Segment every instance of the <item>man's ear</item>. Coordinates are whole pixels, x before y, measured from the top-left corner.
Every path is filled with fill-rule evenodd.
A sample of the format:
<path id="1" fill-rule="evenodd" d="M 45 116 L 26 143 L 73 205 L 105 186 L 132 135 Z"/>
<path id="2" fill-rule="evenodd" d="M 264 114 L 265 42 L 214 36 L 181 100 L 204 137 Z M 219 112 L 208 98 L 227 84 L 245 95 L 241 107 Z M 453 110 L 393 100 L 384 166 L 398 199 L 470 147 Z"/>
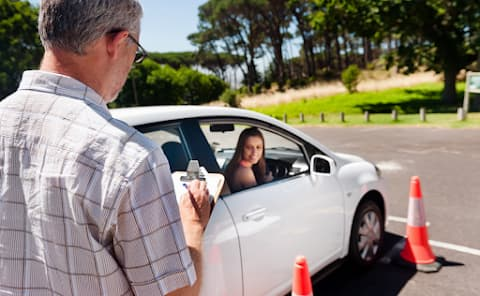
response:
<path id="1" fill-rule="evenodd" d="M 115 59 L 119 57 L 121 52 L 121 46 L 126 46 L 122 43 L 124 43 L 128 37 L 129 32 L 125 30 L 113 33 L 107 35 L 107 46 L 106 44 L 107 54 L 108 54 L 110 58 Z"/>

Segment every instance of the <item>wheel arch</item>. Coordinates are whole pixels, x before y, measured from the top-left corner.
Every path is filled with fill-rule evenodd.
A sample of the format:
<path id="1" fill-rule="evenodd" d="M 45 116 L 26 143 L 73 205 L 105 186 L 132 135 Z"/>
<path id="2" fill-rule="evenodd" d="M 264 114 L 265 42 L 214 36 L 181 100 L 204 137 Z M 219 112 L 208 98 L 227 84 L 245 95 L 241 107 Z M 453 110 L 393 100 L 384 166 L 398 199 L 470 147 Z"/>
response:
<path id="1" fill-rule="evenodd" d="M 358 209 L 360 205 L 368 200 L 372 201 L 373 202 L 378 205 L 379 209 L 380 209 L 384 219 L 385 219 L 386 222 L 386 208 L 385 201 L 382 195 L 379 191 L 375 190 L 371 190 L 364 194 L 364 195 L 358 204 L 357 209 Z"/>

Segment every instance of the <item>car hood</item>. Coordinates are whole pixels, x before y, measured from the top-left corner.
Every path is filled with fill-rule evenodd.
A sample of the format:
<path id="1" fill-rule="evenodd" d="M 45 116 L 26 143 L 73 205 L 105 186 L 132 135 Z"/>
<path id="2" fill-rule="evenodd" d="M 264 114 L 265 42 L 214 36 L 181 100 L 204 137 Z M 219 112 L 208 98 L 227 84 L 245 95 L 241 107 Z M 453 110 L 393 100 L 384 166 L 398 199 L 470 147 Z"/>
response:
<path id="1" fill-rule="evenodd" d="M 338 161 L 342 164 L 350 163 L 355 162 L 361 162 L 366 160 L 362 158 L 356 155 L 355 155 L 344 153 L 334 152 L 336 153 L 334 153 Z"/>

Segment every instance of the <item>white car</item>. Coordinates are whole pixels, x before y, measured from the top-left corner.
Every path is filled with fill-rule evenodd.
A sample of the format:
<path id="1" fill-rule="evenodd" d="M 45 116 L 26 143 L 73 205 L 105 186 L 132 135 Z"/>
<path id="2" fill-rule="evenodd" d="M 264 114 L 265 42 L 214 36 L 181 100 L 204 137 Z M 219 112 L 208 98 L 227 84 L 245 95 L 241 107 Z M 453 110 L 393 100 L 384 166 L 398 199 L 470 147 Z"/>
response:
<path id="1" fill-rule="evenodd" d="M 204 253 L 202 295 L 285 295 L 291 290 L 293 266 L 296 256 L 305 255 L 312 275 L 348 258 L 362 266 L 370 266 L 378 259 L 383 245 L 386 211 L 384 184 L 379 171 L 375 165 L 356 156 L 333 152 L 308 135 L 275 119 L 255 112 L 233 108 L 196 106 L 160 106 L 111 109 L 113 116 L 133 126 L 162 146 L 169 161 L 172 172 L 185 171 L 189 160 L 196 159 L 209 172 L 222 173 L 233 154 L 239 134 L 244 128 L 253 126 L 259 128 L 264 135 L 267 164 L 274 177 L 273 181 L 230 194 L 227 187 L 215 205 L 204 236 Z"/>

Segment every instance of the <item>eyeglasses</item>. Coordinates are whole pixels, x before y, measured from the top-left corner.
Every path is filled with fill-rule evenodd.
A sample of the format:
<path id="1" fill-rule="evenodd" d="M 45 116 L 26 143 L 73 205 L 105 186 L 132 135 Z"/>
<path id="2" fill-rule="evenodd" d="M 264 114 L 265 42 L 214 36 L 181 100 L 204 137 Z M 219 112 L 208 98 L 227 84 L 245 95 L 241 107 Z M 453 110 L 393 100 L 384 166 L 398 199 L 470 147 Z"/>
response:
<path id="1" fill-rule="evenodd" d="M 130 34 L 128 34 L 128 36 L 133 43 L 137 45 L 137 49 L 134 61 L 134 63 L 138 64 L 142 63 L 142 62 L 148 55 L 147 51 L 143 48 L 137 40 Z"/>

